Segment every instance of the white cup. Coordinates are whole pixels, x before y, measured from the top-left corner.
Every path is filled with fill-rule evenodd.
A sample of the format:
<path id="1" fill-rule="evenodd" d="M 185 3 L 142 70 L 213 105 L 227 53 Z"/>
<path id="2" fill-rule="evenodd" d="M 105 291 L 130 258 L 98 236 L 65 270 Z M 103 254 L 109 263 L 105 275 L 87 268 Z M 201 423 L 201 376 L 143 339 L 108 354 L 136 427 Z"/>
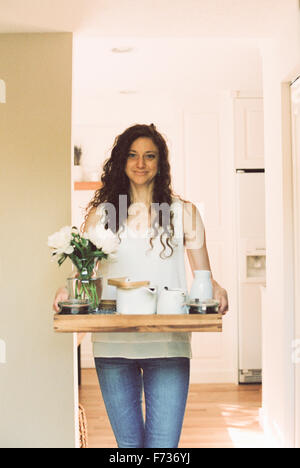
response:
<path id="1" fill-rule="evenodd" d="M 184 314 L 188 312 L 185 306 L 185 302 L 186 296 L 185 292 L 181 289 L 170 289 L 166 287 L 161 290 L 158 298 L 157 309 L 157 314 L 166 315 L 171 314 L 169 315 L 176 314 Z"/>

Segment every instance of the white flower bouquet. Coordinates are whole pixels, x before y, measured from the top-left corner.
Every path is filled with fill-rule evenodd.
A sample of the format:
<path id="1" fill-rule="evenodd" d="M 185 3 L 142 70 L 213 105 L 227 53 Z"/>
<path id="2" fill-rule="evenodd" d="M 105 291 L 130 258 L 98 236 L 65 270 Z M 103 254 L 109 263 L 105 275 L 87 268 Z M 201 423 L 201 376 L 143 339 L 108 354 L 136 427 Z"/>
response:
<path id="1" fill-rule="evenodd" d="M 99 224 L 91 228 L 85 233 L 81 235 L 77 227 L 66 226 L 48 237 L 48 245 L 51 250 L 53 258 L 57 259 L 59 267 L 68 257 L 77 269 L 75 280 L 75 299 L 88 299 L 93 310 L 97 309 L 101 298 L 99 295 L 95 282 L 95 271 L 97 263 L 103 259 L 113 258 L 118 244 L 117 236 L 109 229 L 105 229 L 103 225 Z"/>

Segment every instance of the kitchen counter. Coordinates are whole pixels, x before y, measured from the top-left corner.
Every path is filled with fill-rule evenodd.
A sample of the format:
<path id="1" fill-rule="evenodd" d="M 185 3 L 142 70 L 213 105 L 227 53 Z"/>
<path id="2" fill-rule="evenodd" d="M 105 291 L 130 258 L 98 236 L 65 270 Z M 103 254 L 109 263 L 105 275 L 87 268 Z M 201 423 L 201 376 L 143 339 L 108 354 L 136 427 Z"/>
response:
<path id="1" fill-rule="evenodd" d="M 96 314 L 80 315 L 69 315 L 55 314 L 54 319 L 54 331 L 62 333 L 83 332 L 178 332 L 222 332 L 222 314 L 203 314 L 161 315 L 121 315 L 117 314 L 109 315 Z"/>

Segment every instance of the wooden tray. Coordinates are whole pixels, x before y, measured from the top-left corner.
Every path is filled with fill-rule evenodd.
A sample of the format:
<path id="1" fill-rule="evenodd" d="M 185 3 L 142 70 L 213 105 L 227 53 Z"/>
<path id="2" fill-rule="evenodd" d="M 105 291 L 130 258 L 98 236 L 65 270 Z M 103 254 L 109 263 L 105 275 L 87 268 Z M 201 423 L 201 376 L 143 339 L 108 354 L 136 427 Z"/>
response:
<path id="1" fill-rule="evenodd" d="M 54 331 L 67 333 L 72 332 L 222 332 L 222 314 L 164 315 L 119 315 L 115 314 L 111 315 L 92 314 L 88 315 L 64 315 L 56 314 L 54 317 Z"/>

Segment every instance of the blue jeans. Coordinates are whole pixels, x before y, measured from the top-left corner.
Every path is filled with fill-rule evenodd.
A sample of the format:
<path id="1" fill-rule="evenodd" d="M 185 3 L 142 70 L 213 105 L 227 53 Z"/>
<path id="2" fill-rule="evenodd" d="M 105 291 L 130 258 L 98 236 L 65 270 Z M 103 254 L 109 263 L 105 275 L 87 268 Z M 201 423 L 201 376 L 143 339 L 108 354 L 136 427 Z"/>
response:
<path id="1" fill-rule="evenodd" d="M 130 359 L 120 358 L 95 358 L 95 363 L 101 390 L 109 419 L 119 448 L 176 448 L 179 442 L 185 410 L 189 385 L 190 365 L 189 358 L 181 357 L 169 358 Z M 142 406 L 143 389 L 145 394 L 146 420 L 144 421 Z"/>

